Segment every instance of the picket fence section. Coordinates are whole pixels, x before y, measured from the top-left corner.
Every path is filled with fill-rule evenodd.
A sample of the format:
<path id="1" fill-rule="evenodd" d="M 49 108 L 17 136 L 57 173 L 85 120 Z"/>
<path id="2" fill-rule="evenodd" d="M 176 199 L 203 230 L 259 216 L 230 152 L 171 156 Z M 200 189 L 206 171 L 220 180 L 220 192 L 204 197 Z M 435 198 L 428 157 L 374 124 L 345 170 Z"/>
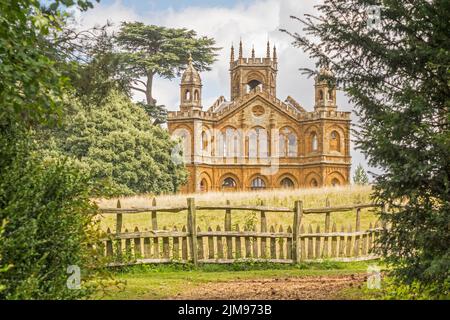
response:
<path id="1" fill-rule="evenodd" d="M 318 260 L 353 261 L 377 258 L 372 253 L 377 238 L 383 227 L 377 222 L 364 231 L 360 231 L 361 210 L 367 208 L 378 210 L 382 207 L 377 204 L 358 204 L 350 206 L 339 206 L 331 207 L 327 198 L 326 207 L 320 208 L 304 209 L 301 201 L 296 201 L 293 209 L 266 206 L 262 203 L 256 206 L 231 205 L 228 200 L 226 205 L 206 206 L 195 206 L 195 198 L 187 198 L 187 206 L 158 207 L 154 198 L 152 206 L 137 208 L 122 208 L 119 199 L 116 208 L 100 208 L 102 214 L 116 214 L 116 229 L 114 233 L 108 228 L 104 240 L 104 254 L 112 259 L 110 265 L 180 262 L 190 262 L 196 265 L 200 263 L 229 263 L 248 260 L 257 261 L 267 261 L 281 263 L 299 263 L 303 261 Z M 220 225 L 202 230 L 196 225 L 196 212 L 201 210 L 216 211 L 225 211 L 223 231 Z M 179 230 L 175 227 L 171 230 L 158 228 L 157 214 L 187 211 L 186 225 Z M 151 230 L 139 230 L 137 226 L 132 230 L 122 229 L 123 214 L 151 213 Z M 251 211 L 259 213 L 260 227 L 258 231 L 255 225 L 241 228 L 238 224 L 232 229 L 232 211 Z M 274 226 L 267 227 L 266 213 L 293 213 L 292 223 L 285 231 L 281 225 L 277 231 Z M 338 228 L 335 222 L 331 225 L 331 213 L 355 211 L 354 231 L 351 224 Z M 318 224 L 314 231 L 311 225 L 303 226 L 302 217 L 309 214 L 323 214 L 325 221 L 323 233 Z"/>

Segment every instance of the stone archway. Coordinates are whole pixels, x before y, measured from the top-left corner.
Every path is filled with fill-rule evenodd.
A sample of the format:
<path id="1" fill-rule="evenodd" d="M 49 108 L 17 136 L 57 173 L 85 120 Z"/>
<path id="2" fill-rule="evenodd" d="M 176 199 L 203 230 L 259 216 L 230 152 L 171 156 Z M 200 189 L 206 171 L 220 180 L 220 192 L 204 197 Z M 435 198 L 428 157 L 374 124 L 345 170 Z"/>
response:
<path id="1" fill-rule="evenodd" d="M 321 179 L 320 175 L 315 172 L 311 172 L 306 176 L 304 185 L 306 186 L 304 187 L 311 188 L 320 187 L 321 185 Z"/>

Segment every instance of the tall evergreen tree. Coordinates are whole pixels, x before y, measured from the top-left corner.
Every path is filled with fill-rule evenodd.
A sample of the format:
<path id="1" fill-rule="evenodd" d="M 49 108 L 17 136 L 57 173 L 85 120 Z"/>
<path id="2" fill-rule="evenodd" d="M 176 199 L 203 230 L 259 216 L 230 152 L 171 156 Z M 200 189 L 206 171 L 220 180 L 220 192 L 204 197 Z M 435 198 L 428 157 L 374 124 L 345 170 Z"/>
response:
<path id="1" fill-rule="evenodd" d="M 123 63 L 127 73 L 131 79 L 130 88 L 146 95 L 146 103 L 149 108 L 157 109 L 157 105 L 152 92 L 154 77 L 157 75 L 163 78 L 171 79 L 180 74 L 186 68 L 190 52 L 192 56 L 196 69 L 200 71 L 210 70 L 210 65 L 215 61 L 216 53 L 220 48 L 214 47 L 215 43 L 214 39 L 206 37 L 198 37 L 195 31 L 186 29 L 168 28 L 160 26 L 148 25 L 138 22 L 123 22 L 119 32 L 116 37 L 117 44 L 119 45 Z"/>
<path id="2" fill-rule="evenodd" d="M 355 173 L 353 178 L 353 182 L 358 185 L 366 185 L 369 183 L 369 179 L 362 165 L 360 164 L 359 163 L 355 171 Z"/>
<path id="3" fill-rule="evenodd" d="M 449 112 L 450 102 L 450 25 L 450 2 L 446 0 L 382 1 L 380 6 L 374 7 L 380 1 L 358 0 L 327 0 L 317 7 L 319 15 L 296 18 L 303 25 L 305 33 L 290 33 L 294 38 L 294 45 L 302 48 L 318 61 L 318 65 L 332 69 L 338 78 L 338 85 L 344 89 L 357 111 L 360 121 L 356 144 L 368 157 L 370 165 L 381 168 L 383 173 L 375 177 L 375 198 L 389 205 L 396 213 L 382 213 L 381 217 L 390 227 L 389 231 L 382 233 L 378 252 L 384 255 L 387 263 L 393 266 L 393 274 L 399 282 L 437 297 L 449 294 L 450 278 L 450 150 Z M 311 75 L 315 71 L 302 69 Z"/>

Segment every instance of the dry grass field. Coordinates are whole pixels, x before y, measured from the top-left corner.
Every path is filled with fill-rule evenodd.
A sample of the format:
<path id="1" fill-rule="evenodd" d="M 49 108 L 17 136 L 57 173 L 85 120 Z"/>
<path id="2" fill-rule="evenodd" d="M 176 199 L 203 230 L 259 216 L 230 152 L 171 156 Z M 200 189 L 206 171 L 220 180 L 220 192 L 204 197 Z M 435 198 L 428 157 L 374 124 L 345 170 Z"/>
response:
<path id="1" fill-rule="evenodd" d="M 269 206 L 293 208 L 295 200 L 302 200 L 304 208 L 313 208 L 324 207 L 328 197 L 331 206 L 347 205 L 357 203 L 370 203 L 371 186 L 346 186 L 325 188 L 286 190 L 272 190 L 228 193 L 218 192 L 185 195 L 164 195 L 156 197 L 157 206 L 170 206 L 185 205 L 187 197 L 194 197 L 197 205 L 216 205 L 225 204 L 227 200 L 236 205 L 256 205 L 262 201 Z M 225 211 L 205 211 L 197 211 L 197 224 L 203 231 L 210 227 L 214 229 L 219 225 L 223 229 Z M 240 230 L 255 225 L 259 231 L 259 212 L 240 211 L 232 211 L 232 225 L 235 230 L 238 223 Z M 186 223 L 186 212 L 174 213 L 168 213 L 160 212 L 158 216 L 158 229 L 166 228 L 171 231 L 175 225 L 179 231 Z M 138 214 L 124 214 L 123 221 L 123 230 L 127 229 L 131 232 L 136 226 L 141 230 L 150 229 L 151 225 L 150 213 L 140 213 Z M 292 223 L 293 215 L 289 213 L 267 213 L 267 224 L 274 227 L 278 232 L 280 225 L 285 231 Z M 335 222 L 339 231 L 343 224 L 346 228 L 350 223 L 354 229 L 355 221 L 355 211 L 337 212 L 331 214 L 331 225 Z M 154 197 L 147 195 L 120 198 L 122 208 L 150 206 Z M 309 214 L 304 216 L 303 223 L 307 231 L 310 225 L 315 231 L 318 224 L 323 231 L 324 225 L 324 214 Z M 375 213 L 366 208 L 361 214 L 361 230 L 366 229 L 377 220 Z M 115 233 L 115 214 L 106 214 L 100 217 L 103 231 L 109 227 L 111 231 Z M 94 199 L 100 207 L 115 207 L 117 203 L 117 199 Z"/>

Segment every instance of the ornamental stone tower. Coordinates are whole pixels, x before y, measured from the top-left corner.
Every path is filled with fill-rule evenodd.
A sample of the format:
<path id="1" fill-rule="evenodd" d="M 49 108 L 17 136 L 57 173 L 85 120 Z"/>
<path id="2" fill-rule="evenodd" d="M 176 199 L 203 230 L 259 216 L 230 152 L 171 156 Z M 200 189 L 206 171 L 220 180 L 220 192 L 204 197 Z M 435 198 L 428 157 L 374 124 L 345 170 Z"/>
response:
<path id="1" fill-rule="evenodd" d="M 230 68 L 231 92 L 230 96 L 232 101 L 243 96 L 254 90 L 266 92 L 271 96 L 276 96 L 277 57 L 276 48 L 273 48 L 273 55 L 271 58 L 270 45 L 267 41 L 267 49 L 265 58 L 256 58 L 254 48 L 252 50 L 251 58 L 243 58 L 242 40 L 239 45 L 238 59 L 235 60 L 234 47 L 231 47 L 230 64 Z"/>
<path id="2" fill-rule="evenodd" d="M 315 104 L 314 109 L 317 111 L 329 111 L 337 109 L 336 102 L 336 91 L 335 87 L 330 87 L 329 80 L 333 81 L 334 74 L 330 71 L 326 69 L 322 68 L 319 73 L 315 78 Z"/>
<path id="3" fill-rule="evenodd" d="M 201 79 L 199 74 L 193 65 L 193 61 L 191 55 L 189 55 L 188 66 L 182 76 L 180 87 L 180 111 L 198 110 L 202 110 L 201 94 L 202 86 Z"/>

